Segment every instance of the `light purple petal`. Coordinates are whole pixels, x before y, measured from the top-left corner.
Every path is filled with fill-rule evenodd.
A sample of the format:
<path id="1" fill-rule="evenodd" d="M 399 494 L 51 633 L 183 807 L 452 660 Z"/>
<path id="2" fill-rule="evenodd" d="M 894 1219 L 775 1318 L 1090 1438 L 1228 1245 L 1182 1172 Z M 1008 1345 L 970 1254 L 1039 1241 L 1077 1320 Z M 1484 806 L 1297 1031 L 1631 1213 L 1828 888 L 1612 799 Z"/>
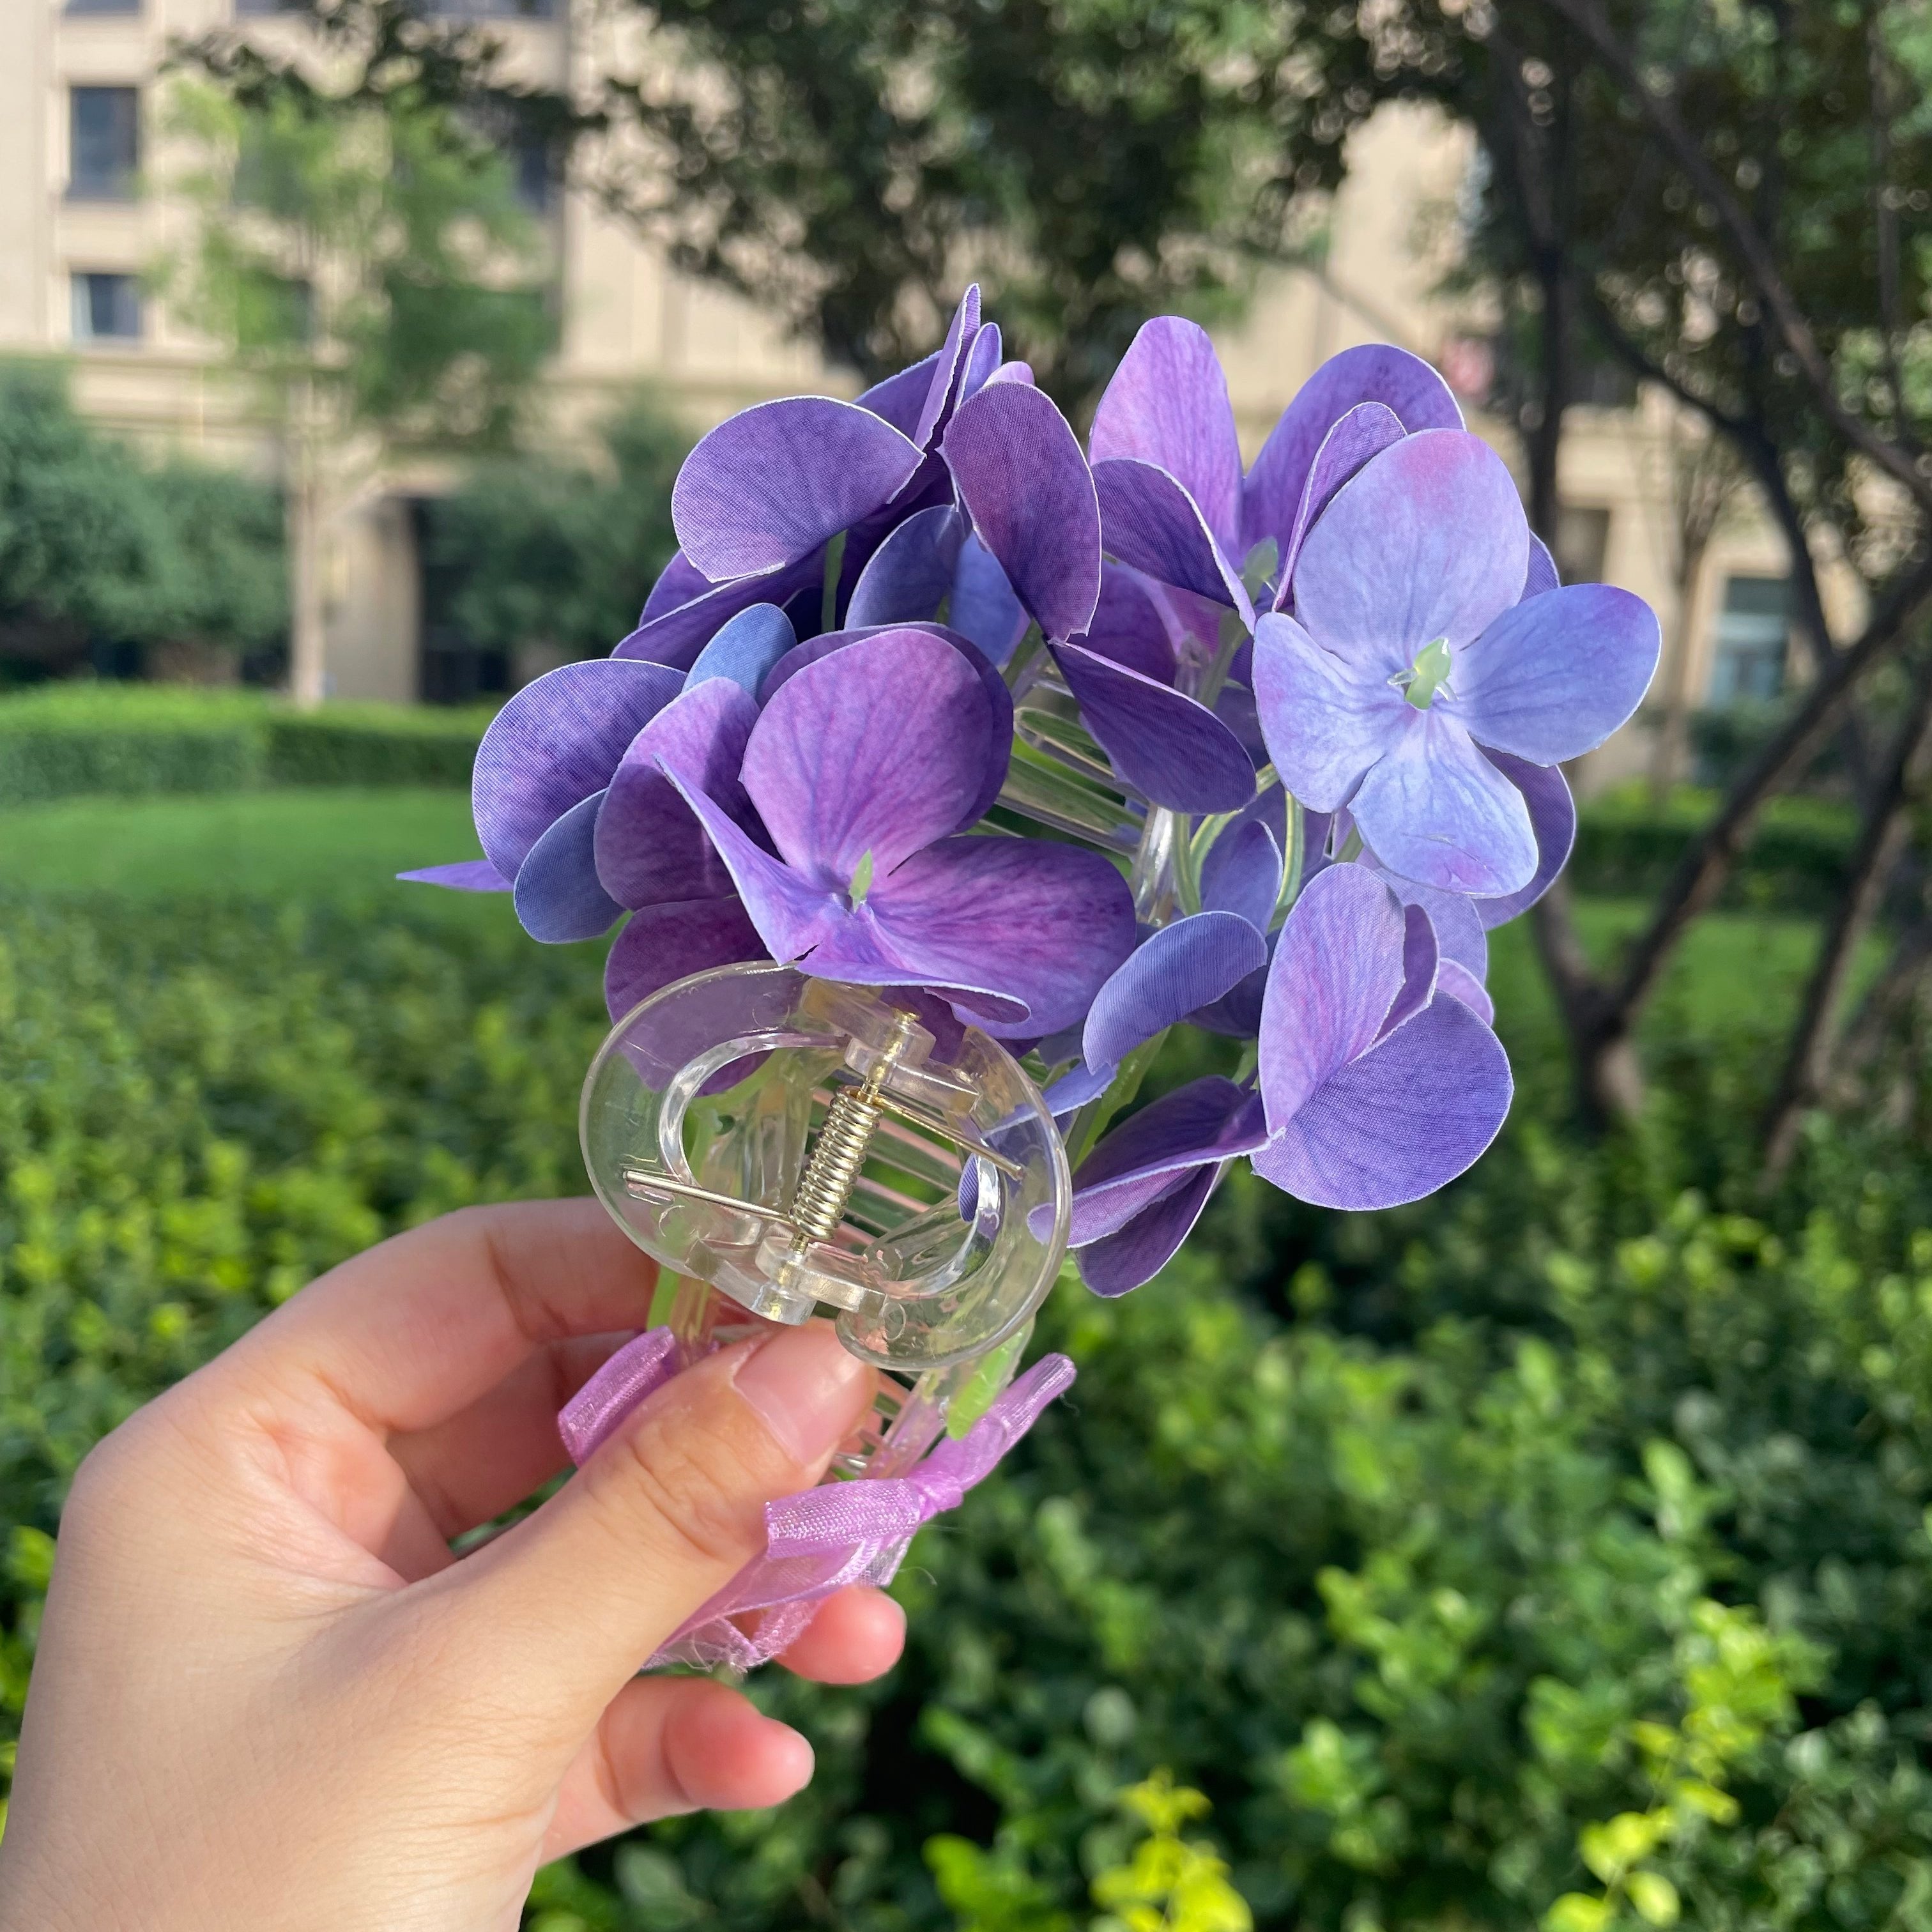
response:
<path id="1" fill-rule="evenodd" d="M 1268 950 L 1261 930 L 1232 912 L 1208 911 L 1175 922 L 1156 932 L 1110 976 L 1094 1000 L 1083 1032 L 1083 1058 L 1090 1068 L 1118 1065 L 1134 1048 L 1204 1005 L 1220 998 L 1248 975 L 1267 964 Z"/>
<path id="2" fill-rule="evenodd" d="M 668 611 L 706 593 L 714 586 L 679 550 L 656 578 L 647 596 L 638 620 L 640 626 Z"/>
<path id="3" fill-rule="evenodd" d="M 1172 631 L 1159 588 L 1139 572 L 1110 560 L 1103 565 L 1101 593 L 1090 626 L 1080 642 L 1088 648 L 1157 682 L 1173 683 L 1177 663 Z"/>
<path id="4" fill-rule="evenodd" d="M 1532 532 L 1525 583 L 1520 601 L 1525 601 L 1559 588 L 1560 580 L 1554 560 L 1546 546 Z"/>
<path id="5" fill-rule="evenodd" d="M 844 890 L 868 852 L 877 882 L 919 848 L 972 824 L 991 767 L 1004 748 L 994 742 L 995 713 L 980 676 L 953 645 L 925 630 L 890 629 L 852 643 L 790 676 L 771 695 L 750 736 L 742 772 L 746 788 L 786 862 L 820 886 Z"/>
<path id="6" fill-rule="evenodd" d="M 1404 905 L 1403 982 L 1378 1031 L 1384 1036 L 1426 1005 L 1436 991 L 1440 956 L 1436 936 L 1427 914 L 1418 904 Z"/>
<path id="7" fill-rule="evenodd" d="M 1070 1244 L 1077 1248 L 1117 1232 L 1191 1167 L 1217 1162 L 1262 1145 L 1268 1135 L 1261 1108 L 1252 1092 L 1220 1076 L 1194 1080 L 1155 1100 L 1107 1132 L 1075 1173 Z"/>
<path id="8" fill-rule="evenodd" d="M 758 603 L 727 621 L 700 652 L 686 677 L 685 689 L 712 679 L 722 678 L 735 683 L 754 699 L 771 667 L 796 643 L 796 634 L 784 611 L 775 604 Z"/>
<path id="9" fill-rule="evenodd" d="M 971 640 L 992 664 L 1004 668 L 1026 632 L 1029 619 L 999 564 L 976 535 L 970 535 L 960 548 L 951 588 L 948 614 L 948 626 Z"/>
<path id="10" fill-rule="evenodd" d="M 519 869 L 514 886 L 514 907 L 518 920 L 534 939 L 552 944 L 597 938 L 608 930 L 622 909 L 599 883 L 594 860 L 594 830 L 605 794 L 598 794 L 580 801 L 553 824 L 536 842 Z"/>
<path id="11" fill-rule="evenodd" d="M 1096 410 L 1089 445 L 1094 465 L 1115 458 L 1134 459 L 1156 466 L 1175 479 L 1197 504 L 1216 540 L 1240 561 L 1242 465 L 1238 440 L 1226 380 L 1211 340 L 1198 326 L 1178 316 L 1156 317 L 1142 327 L 1112 378 Z"/>
<path id="12" fill-rule="evenodd" d="M 1528 529 L 1514 483 L 1501 458 L 1478 437 L 1459 430 L 1432 430 L 1408 436 L 1377 455 L 1338 492 L 1302 544 L 1291 587 L 1298 620 L 1322 645 L 1385 677 L 1406 669 L 1424 645 L 1441 638 L 1457 649 L 1476 638 L 1518 596 L 1527 564 Z"/>
<path id="13" fill-rule="evenodd" d="M 849 629 L 932 619 L 950 592 L 964 532 L 963 521 L 952 506 L 943 503 L 918 512 L 894 529 L 866 563 L 848 605 L 844 627 Z"/>
<path id="14" fill-rule="evenodd" d="M 1161 582 L 1232 607 L 1250 628 L 1254 610 L 1236 565 L 1226 556 L 1190 495 L 1169 472 L 1145 461 L 1117 458 L 1097 464 L 1093 473 L 1101 511 L 1106 550 L 1111 556 Z"/>
<path id="15" fill-rule="evenodd" d="M 1371 668 L 1323 649 L 1295 620 L 1276 612 L 1262 616 L 1255 635 L 1254 691 L 1266 748 L 1284 784 L 1306 806 L 1324 813 L 1346 804 L 1366 772 L 1405 728 L 1405 716 L 1418 716 L 1401 694 Z"/>
<path id="16" fill-rule="evenodd" d="M 1384 345 L 1366 345 L 1342 352 L 1324 362 L 1296 395 L 1269 436 L 1246 482 L 1244 494 L 1244 548 L 1272 536 L 1285 554 L 1291 524 L 1316 452 L 1332 426 L 1351 409 L 1367 400 L 1381 403 L 1394 411 L 1408 431 L 1462 428 L 1462 413 L 1447 385 L 1429 364 L 1407 352 Z"/>
<path id="17" fill-rule="evenodd" d="M 1441 997 L 1369 1052 L 1338 1070 L 1252 1160 L 1256 1172 L 1292 1195 L 1318 1206 L 1354 1210 L 1384 1208 L 1425 1196 L 1466 1169 L 1492 1142 L 1507 1113 L 1512 1089 L 1508 1060 L 1495 1036 L 1471 1009 L 1454 998 Z"/>
<path id="18" fill-rule="evenodd" d="M 784 606 L 801 591 L 820 580 L 823 568 L 822 556 L 816 551 L 786 569 L 769 575 L 743 578 L 718 586 L 693 598 L 653 614 L 616 646 L 611 656 L 620 661 L 643 661 L 682 670 L 690 668 L 709 642 L 729 619 L 760 602 Z"/>
<path id="19" fill-rule="evenodd" d="M 1289 598 L 1294 568 L 1309 530 L 1340 488 L 1376 455 L 1406 434 L 1399 418 L 1383 404 L 1369 401 L 1356 406 L 1336 422 L 1321 444 L 1310 467 L 1287 542 L 1279 560 L 1275 608 L 1284 608 Z"/>
<path id="20" fill-rule="evenodd" d="M 1538 848 L 1538 867 L 1529 883 L 1515 894 L 1474 901 L 1474 909 L 1485 928 L 1492 929 L 1518 916 L 1543 896 L 1567 861 L 1575 840 L 1576 810 L 1567 782 L 1559 769 L 1532 765 L 1498 752 L 1485 755 L 1524 795 Z"/>
<path id="21" fill-rule="evenodd" d="M 961 364 L 979 329 L 981 301 L 977 284 L 969 285 L 950 322 L 948 330 L 938 355 L 919 419 L 911 437 L 922 451 L 930 448 L 933 438 L 950 412 Z"/>
<path id="22" fill-rule="evenodd" d="M 633 915 L 613 944 L 605 965 L 605 995 L 610 1015 L 615 1022 L 661 988 L 696 973 L 729 964 L 768 957 L 758 932 L 736 898 L 724 898 L 652 906 Z"/>
<path id="23" fill-rule="evenodd" d="M 902 962 L 901 978 L 936 986 L 981 986 L 1024 1004 L 1026 1030 L 1036 1037 L 1081 1022 L 1102 985 L 1126 957 L 1136 940 L 1132 897 L 1121 874 L 1102 856 L 1070 845 L 1001 836 L 950 837 L 913 856 L 874 884 L 866 906 L 891 956 Z"/>
<path id="24" fill-rule="evenodd" d="M 1385 867 L 1420 883 L 1478 898 L 1514 893 L 1530 883 L 1538 864 L 1535 838 L 1523 796 L 1473 745 L 1462 726 L 1437 705 L 1421 713 L 1408 709 L 1411 720 L 1364 778 L 1349 807 L 1364 838 Z"/>
<path id="25" fill-rule="evenodd" d="M 1372 853 L 1364 850 L 1364 859 L 1406 906 L 1418 907 L 1427 915 L 1444 960 L 1454 960 L 1480 981 L 1487 974 L 1487 934 L 1478 910 L 1478 903 L 1461 894 L 1443 891 L 1417 882 L 1375 866 Z"/>
<path id="26" fill-rule="evenodd" d="M 1048 397 L 1019 382 L 993 382 L 957 411 L 944 437 L 942 452 L 980 538 L 1000 563 L 1016 595 L 1051 638 L 1069 636 L 1086 629 L 1099 596 L 1101 556 L 1100 518 L 1090 473 L 1071 428 Z"/>
<path id="27" fill-rule="evenodd" d="M 1330 868 L 1306 885 L 1282 929 L 1270 970 L 1259 1036 L 1260 1082 L 1270 1127 L 1280 1131 L 1336 1071 L 1372 1045 L 1403 982 L 1406 923 L 1402 909 L 1390 890 L 1364 868 L 1346 864 Z"/>
<path id="28" fill-rule="evenodd" d="M 1078 1250 L 1075 1264 L 1084 1285 L 1097 1296 L 1114 1298 L 1151 1280 L 1180 1247 L 1198 1220 L 1223 1169 L 1218 1165 L 1196 1168 L 1180 1184 L 1138 1214 L 1118 1232 Z"/>
<path id="29" fill-rule="evenodd" d="M 1661 642 L 1657 618 L 1648 604 L 1628 592 L 1606 584 L 1586 584 L 1562 588 L 1519 603 L 1504 611 L 1477 639 L 1456 652 L 1448 686 L 1438 698 L 1483 745 L 1546 766 L 1578 757 L 1600 744 L 1634 714 L 1654 674 Z"/>
<path id="30" fill-rule="evenodd" d="M 1238 740 L 1211 711 L 1190 697 L 1075 644 L 1056 646 L 1053 654 L 1091 734 L 1107 753 L 1119 775 L 1150 802 L 1183 811 L 1207 812 L 1237 810 L 1254 795 L 1254 768 Z"/>
<path id="31" fill-rule="evenodd" d="M 1494 1026 L 1494 1004 L 1480 980 L 1458 963 L 1444 956 L 1440 962 L 1438 980 L 1438 992 L 1466 1005 L 1486 1025 Z"/>
<path id="32" fill-rule="evenodd" d="M 1216 837 L 1202 862 L 1200 884 L 1203 909 L 1238 915 L 1261 934 L 1267 931 L 1284 879 L 1284 856 L 1267 824 L 1252 818 L 1230 824 Z"/>
<path id="33" fill-rule="evenodd" d="M 814 550 L 827 539 L 892 499 L 920 467 L 921 447 L 888 422 L 856 404 L 821 397 L 800 397 L 754 405 L 711 430 L 688 455 L 674 486 L 670 508 L 682 548 L 690 562 L 714 581 L 774 572 Z"/>
<path id="34" fill-rule="evenodd" d="M 493 721 L 478 747 L 472 775 L 472 802 L 476 827 L 484 851 L 500 874 L 512 879 L 542 833 L 573 805 L 606 787 L 625 749 L 645 724 L 677 694 L 683 681 L 679 673 L 657 664 L 619 660 L 594 660 L 562 665 L 515 692 Z"/>
<path id="35" fill-rule="evenodd" d="M 719 676 L 688 688 L 640 732 L 616 769 L 596 825 L 595 866 L 603 887 L 621 904 L 638 908 L 657 903 L 729 896 L 734 890 L 730 874 L 678 790 L 659 766 L 661 756 L 742 823 L 750 809 L 738 776 L 749 734 L 758 714 L 755 701 L 734 680 Z"/>
<path id="36" fill-rule="evenodd" d="M 1033 387 L 1035 381 L 1034 373 L 1029 362 L 1018 359 L 1012 359 L 1000 363 L 988 378 L 988 386 L 1000 383 L 1016 383 Z"/>
<path id="37" fill-rule="evenodd" d="M 1117 1067 L 1089 1068 L 1082 1060 L 1042 1090 L 1042 1097 L 1057 1119 L 1060 1119 L 1104 1094 L 1119 1071 Z"/>
<path id="38" fill-rule="evenodd" d="M 512 882 L 503 878 L 488 860 L 471 860 L 402 872 L 395 875 L 400 881 L 430 884 L 449 889 L 477 892 L 506 892 L 513 890 Z"/>
<path id="39" fill-rule="evenodd" d="M 959 386 L 959 400 L 963 403 L 986 385 L 1001 364 L 1003 350 L 1001 332 L 998 323 L 983 322 L 974 338 L 962 369 Z"/>

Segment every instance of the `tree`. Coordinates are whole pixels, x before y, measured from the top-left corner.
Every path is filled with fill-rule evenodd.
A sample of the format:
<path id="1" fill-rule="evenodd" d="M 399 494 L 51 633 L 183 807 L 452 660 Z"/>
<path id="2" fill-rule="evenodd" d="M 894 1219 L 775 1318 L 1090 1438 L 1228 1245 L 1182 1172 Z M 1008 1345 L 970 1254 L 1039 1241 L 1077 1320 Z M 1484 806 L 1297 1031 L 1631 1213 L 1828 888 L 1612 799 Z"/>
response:
<path id="1" fill-rule="evenodd" d="M 604 425 L 600 435 L 607 462 L 602 470 L 526 454 L 487 460 L 431 511 L 430 552 L 436 562 L 455 566 L 461 581 L 450 615 L 472 645 L 505 652 L 535 643 L 572 656 L 602 654 L 634 625 L 647 591 L 677 545 L 669 509 L 670 489 L 688 440 L 652 397 L 641 394 Z"/>
<path id="2" fill-rule="evenodd" d="M 291 686 L 298 704 L 319 704 L 326 693 L 322 561 L 331 526 L 396 450 L 488 446 L 508 440 L 520 399 L 550 347 L 554 330 L 543 292 L 542 236 L 518 201 L 509 165 L 482 128 L 425 95 L 406 76 L 362 67 L 347 87 L 328 92 L 293 64 L 275 64 L 230 37 L 216 37 L 188 56 L 202 77 L 178 82 L 172 100 L 174 128 L 198 158 L 176 185 L 195 212 L 193 240 L 165 271 L 181 312 L 225 345 L 236 368 L 254 382 L 282 441 L 291 572 Z"/>

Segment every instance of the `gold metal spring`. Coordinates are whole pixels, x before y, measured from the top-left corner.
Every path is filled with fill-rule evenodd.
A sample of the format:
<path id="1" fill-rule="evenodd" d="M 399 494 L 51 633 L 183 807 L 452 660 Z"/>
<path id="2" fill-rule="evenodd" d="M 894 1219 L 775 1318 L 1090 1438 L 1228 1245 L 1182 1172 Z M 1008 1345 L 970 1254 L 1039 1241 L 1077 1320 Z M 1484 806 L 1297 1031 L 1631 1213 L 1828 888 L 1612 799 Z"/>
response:
<path id="1" fill-rule="evenodd" d="M 873 1135 L 883 1117 L 883 1110 L 866 1097 L 863 1089 L 843 1089 L 832 1095 L 817 1139 L 800 1180 L 790 1209 L 790 1220 L 806 1240 L 830 1242 L 840 1226 L 846 1206 L 860 1177 Z"/>

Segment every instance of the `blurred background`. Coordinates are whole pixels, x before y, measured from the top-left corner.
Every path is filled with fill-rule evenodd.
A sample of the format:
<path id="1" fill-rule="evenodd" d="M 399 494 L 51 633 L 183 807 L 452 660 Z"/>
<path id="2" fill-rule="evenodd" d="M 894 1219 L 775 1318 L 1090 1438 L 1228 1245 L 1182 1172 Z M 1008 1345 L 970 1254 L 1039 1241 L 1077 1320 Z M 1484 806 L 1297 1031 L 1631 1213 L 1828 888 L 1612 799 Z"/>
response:
<path id="1" fill-rule="evenodd" d="M 695 436 L 748 403 L 800 390 L 848 395 L 932 347 L 967 280 L 1078 423 L 1142 320 L 1180 311 L 1213 331 L 1250 457 L 1302 382 L 1338 349 L 1389 340 L 1431 358 L 1511 467 L 1565 580 L 1615 581 L 1656 607 L 1665 655 L 1645 710 L 1571 773 L 1582 818 L 1568 885 L 1493 940 L 1491 980 L 1520 1091 L 1504 1139 L 1442 1196 L 1388 1214 L 1322 1214 L 1234 1174 L 1167 1276 L 1118 1304 L 1063 1284 L 1042 1329 L 1082 1362 L 1077 1392 L 962 1512 L 924 1532 L 902 1580 L 912 1647 L 889 1682 L 858 1693 L 756 1684 L 818 1747 L 818 1782 L 777 1814 L 674 1822 L 543 1874 L 529 1922 L 544 1932 L 665 1928 L 1510 1928 L 1932 1927 L 1932 1148 L 1928 1138 L 1932 705 L 1932 11 L 1920 0 L 10 0 L 0 12 L 0 1704 L 16 1726 L 64 1483 L 96 1437 L 334 1260 L 388 1232 L 472 1201 L 580 1190 L 574 1097 L 603 1024 L 595 950 L 536 947 L 500 902 L 393 886 L 395 870 L 469 854 L 469 760 L 495 704 L 544 670 L 614 644 L 673 550 L 669 486 Z M 1148 1095 L 1202 1070 L 1172 1048 Z"/>

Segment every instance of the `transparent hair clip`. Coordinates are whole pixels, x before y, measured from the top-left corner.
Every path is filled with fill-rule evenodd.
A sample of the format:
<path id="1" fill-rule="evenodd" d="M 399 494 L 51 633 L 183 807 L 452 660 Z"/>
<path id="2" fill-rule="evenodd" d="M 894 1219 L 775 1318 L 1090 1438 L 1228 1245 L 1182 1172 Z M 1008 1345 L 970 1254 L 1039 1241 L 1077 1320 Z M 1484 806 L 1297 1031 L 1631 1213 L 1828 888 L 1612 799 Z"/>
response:
<path id="1" fill-rule="evenodd" d="M 970 1421 L 1009 1380 L 1066 1252 L 1071 1191 L 1065 1149 L 1040 1090 L 1006 1049 L 928 996 L 819 980 L 782 964 L 734 964 L 697 975 L 655 993 L 618 1022 L 592 1063 L 580 1118 L 584 1157 L 598 1198 L 629 1238 L 676 1280 L 669 1316 L 684 1364 L 764 1323 L 791 1324 L 830 1314 L 847 1349 L 886 1372 L 872 1418 L 834 1461 L 844 1474 L 896 1475 L 914 1464 L 952 1419 Z"/>

